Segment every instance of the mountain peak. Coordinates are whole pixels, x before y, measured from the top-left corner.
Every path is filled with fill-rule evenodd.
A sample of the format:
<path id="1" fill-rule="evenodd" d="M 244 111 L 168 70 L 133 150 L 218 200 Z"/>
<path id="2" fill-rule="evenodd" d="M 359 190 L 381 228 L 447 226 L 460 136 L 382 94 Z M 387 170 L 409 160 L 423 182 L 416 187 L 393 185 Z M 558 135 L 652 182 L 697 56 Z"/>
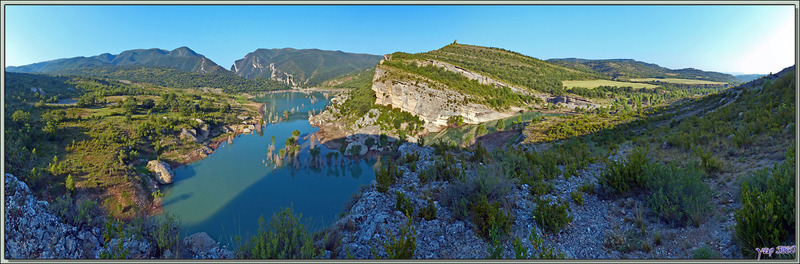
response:
<path id="1" fill-rule="evenodd" d="M 174 56 L 198 56 L 198 54 L 196 52 L 189 48 L 185 46 L 181 46 L 181 47 L 175 49 L 169 52 L 169 55 Z"/>

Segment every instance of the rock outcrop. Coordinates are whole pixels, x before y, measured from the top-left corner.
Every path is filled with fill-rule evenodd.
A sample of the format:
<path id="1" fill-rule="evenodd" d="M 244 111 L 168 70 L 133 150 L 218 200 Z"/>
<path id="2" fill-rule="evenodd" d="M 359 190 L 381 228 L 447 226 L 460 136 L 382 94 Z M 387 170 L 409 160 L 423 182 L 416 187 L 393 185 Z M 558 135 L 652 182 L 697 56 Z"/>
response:
<path id="1" fill-rule="evenodd" d="M 30 190 L 26 184 L 10 174 L 5 174 L 4 235 L 4 259 L 64 259 L 97 258 L 103 245 L 102 233 L 99 228 L 87 227 L 78 227 L 65 223 L 49 211 L 47 202 L 38 200 L 33 197 Z"/>
<path id="2" fill-rule="evenodd" d="M 376 104 L 391 106 L 416 115 L 425 121 L 425 129 L 430 132 L 438 132 L 447 126 L 447 118 L 454 116 L 462 116 L 465 123 L 474 124 L 511 116 L 514 112 L 499 112 L 485 105 L 468 102 L 469 96 L 441 87 L 434 87 L 429 83 L 386 77 L 392 69 L 379 65 L 373 78 L 372 90 L 376 92 Z"/>
<path id="3" fill-rule="evenodd" d="M 173 175 L 170 166 L 166 163 L 162 161 L 156 160 L 152 160 L 148 162 L 147 167 L 150 171 L 154 172 L 155 178 L 160 184 L 171 184 L 173 181 Z"/>

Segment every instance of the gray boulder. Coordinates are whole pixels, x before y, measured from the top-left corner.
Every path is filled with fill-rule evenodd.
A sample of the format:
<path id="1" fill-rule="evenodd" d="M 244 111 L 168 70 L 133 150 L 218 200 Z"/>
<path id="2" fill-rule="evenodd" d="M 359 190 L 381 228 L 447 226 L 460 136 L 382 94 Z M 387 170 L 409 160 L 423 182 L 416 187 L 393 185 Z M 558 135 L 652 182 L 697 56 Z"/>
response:
<path id="1" fill-rule="evenodd" d="M 166 163 L 162 161 L 156 160 L 152 160 L 148 162 L 147 167 L 149 170 L 155 173 L 155 179 L 161 184 L 171 184 L 173 181 L 173 175 L 170 166 Z"/>

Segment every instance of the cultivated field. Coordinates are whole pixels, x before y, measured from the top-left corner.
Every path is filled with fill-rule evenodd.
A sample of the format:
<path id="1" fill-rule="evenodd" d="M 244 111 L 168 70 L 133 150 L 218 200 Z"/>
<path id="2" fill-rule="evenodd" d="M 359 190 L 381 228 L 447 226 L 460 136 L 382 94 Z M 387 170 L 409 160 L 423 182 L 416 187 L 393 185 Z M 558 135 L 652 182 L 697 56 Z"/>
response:
<path id="1" fill-rule="evenodd" d="M 650 82 L 655 81 L 660 82 L 680 84 L 728 84 L 724 82 L 719 82 L 700 80 L 683 79 L 671 78 L 642 78 L 640 79 L 631 79 L 631 81 L 640 82 Z"/>
<path id="2" fill-rule="evenodd" d="M 617 81 L 605 80 L 587 80 L 585 81 L 562 81 L 563 85 L 569 88 L 579 87 L 588 88 L 595 88 L 601 86 L 609 86 L 641 88 L 654 88 L 659 86 L 649 84 L 641 83 L 621 82 Z"/>

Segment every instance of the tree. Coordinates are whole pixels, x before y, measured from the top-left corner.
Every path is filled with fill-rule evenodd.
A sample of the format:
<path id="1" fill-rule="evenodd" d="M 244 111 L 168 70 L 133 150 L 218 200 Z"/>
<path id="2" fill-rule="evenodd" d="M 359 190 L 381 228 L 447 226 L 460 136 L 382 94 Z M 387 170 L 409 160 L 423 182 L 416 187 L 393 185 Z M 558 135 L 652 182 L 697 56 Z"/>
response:
<path id="1" fill-rule="evenodd" d="M 296 139 L 300 136 L 300 132 L 297 130 L 293 130 L 292 132 L 292 136 Z"/>
<path id="2" fill-rule="evenodd" d="M 488 131 L 485 125 L 483 124 L 482 124 L 477 127 L 476 132 L 477 135 L 480 136 L 484 135 L 488 133 Z"/>
<path id="3" fill-rule="evenodd" d="M 153 99 L 147 98 L 142 101 L 142 108 L 145 109 L 150 109 L 154 107 L 155 105 L 155 103 Z"/>
<path id="4" fill-rule="evenodd" d="M 67 190 L 71 193 L 75 193 L 74 192 L 76 189 L 75 183 L 73 178 L 72 178 L 71 174 L 69 174 L 66 179 L 65 182 L 65 186 Z"/>
<path id="5" fill-rule="evenodd" d="M 30 124 L 31 120 L 31 116 L 30 113 L 20 110 L 16 110 L 12 115 L 12 120 L 22 125 Z"/>
<path id="6" fill-rule="evenodd" d="M 503 119 L 499 119 L 497 122 L 497 123 L 496 127 L 498 131 L 503 131 L 505 128 L 505 121 Z"/>

